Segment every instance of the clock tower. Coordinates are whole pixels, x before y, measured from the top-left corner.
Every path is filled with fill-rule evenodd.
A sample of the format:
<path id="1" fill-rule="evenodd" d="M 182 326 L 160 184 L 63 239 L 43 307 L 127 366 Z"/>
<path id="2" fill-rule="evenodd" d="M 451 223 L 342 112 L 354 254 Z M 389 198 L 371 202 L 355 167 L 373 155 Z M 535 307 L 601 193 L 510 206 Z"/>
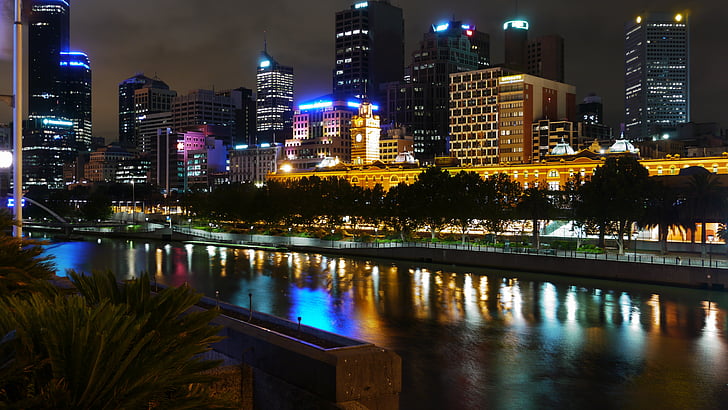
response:
<path id="1" fill-rule="evenodd" d="M 379 160 L 379 140 L 381 131 L 379 115 L 373 115 L 373 106 L 367 101 L 363 101 L 359 106 L 359 110 L 358 115 L 352 117 L 352 126 L 350 134 L 352 139 L 351 150 L 352 164 L 359 165 L 369 164 L 375 161 Z"/>

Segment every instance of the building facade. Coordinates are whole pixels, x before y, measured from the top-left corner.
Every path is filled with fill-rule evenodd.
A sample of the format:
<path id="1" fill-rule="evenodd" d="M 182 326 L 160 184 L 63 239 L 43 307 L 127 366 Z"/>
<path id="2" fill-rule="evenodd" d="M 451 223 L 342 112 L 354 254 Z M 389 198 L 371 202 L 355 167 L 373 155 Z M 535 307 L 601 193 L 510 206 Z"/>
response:
<path id="1" fill-rule="evenodd" d="M 406 126 L 414 138 L 414 152 L 416 157 L 424 162 L 433 163 L 435 157 L 447 155 L 449 147 L 449 75 L 456 72 L 469 71 L 486 68 L 489 64 L 489 35 L 476 30 L 475 26 L 457 20 L 431 26 L 412 57 L 412 63 L 407 67 L 405 81 L 387 84 L 387 105 L 386 114 L 392 123 Z"/>
<path id="2" fill-rule="evenodd" d="M 404 63 L 404 23 L 402 9 L 393 5 L 387 0 L 357 1 L 348 9 L 335 13 L 335 60 L 333 78 L 333 93 L 339 98 L 367 98 L 375 102 L 382 102 L 380 87 L 385 83 L 402 80 Z"/>
<path id="3" fill-rule="evenodd" d="M 293 97 L 294 77 L 293 68 L 281 65 L 264 50 L 261 54 L 258 64 L 256 79 L 257 90 L 256 115 L 256 133 L 255 144 L 272 143 L 281 143 L 291 137 L 293 121 Z"/>
<path id="4" fill-rule="evenodd" d="M 136 113 L 135 91 L 144 88 L 151 90 L 161 95 L 163 91 L 170 91 L 169 85 L 157 78 L 151 78 L 144 76 L 141 72 L 119 83 L 118 88 L 118 112 L 119 118 L 118 123 L 120 144 L 125 147 L 137 147 L 138 143 L 136 133 L 137 120 L 139 116 L 146 113 Z M 158 110 L 150 99 L 148 107 L 140 107 L 141 111 L 149 110 L 149 113 L 169 111 L 169 106 L 166 110 L 160 106 Z"/>
<path id="5" fill-rule="evenodd" d="M 529 23 L 524 20 L 514 20 L 504 23 L 505 51 L 505 67 L 524 73 L 560 82 L 565 82 L 564 47 L 564 41 L 561 36 L 553 34 L 530 40 L 528 39 Z"/>
<path id="6" fill-rule="evenodd" d="M 239 146 L 229 152 L 229 177 L 231 183 L 253 183 L 259 186 L 265 183 L 268 174 L 276 172 L 277 166 L 282 157 L 283 151 L 283 144 L 264 144 L 260 146 L 249 146 L 245 145 Z"/>
<path id="7" fill-rule="evenodd" d="M 690 73 L 689 50 L 689 28 L 687 13 L 649 13 L 638 17 L 625 25 L 625 137 L 631 140 L 641 141 L 650 139 L 676 127 L 680 123 L 690 122 Z"/>
<path id="8" fill-rule="evenodd" d="M 352 117 L 350 133 L 352 137 L 351 146 L 351 162 L 356 165 L 370 164 L 380 160 L 380 139 L 381 129 L 379 116 L 373 113 L 372 104 L 365 100 L 359 105 L 358 114 Z"/>
<path id="9" fill-rule="evenodd" d="M 505 68 L 493 68 L 450 75 L 450 91 L 451 107 L 450 112 L 451 154 L 465 164 L 476 166 L 506 163 L 531 163 L 534 159 L 534 143 L 531 124 L 541 119 L 574 121 L 576 115 L 575 90 L 574 86 L 525 74 L 514 74 Z"/>

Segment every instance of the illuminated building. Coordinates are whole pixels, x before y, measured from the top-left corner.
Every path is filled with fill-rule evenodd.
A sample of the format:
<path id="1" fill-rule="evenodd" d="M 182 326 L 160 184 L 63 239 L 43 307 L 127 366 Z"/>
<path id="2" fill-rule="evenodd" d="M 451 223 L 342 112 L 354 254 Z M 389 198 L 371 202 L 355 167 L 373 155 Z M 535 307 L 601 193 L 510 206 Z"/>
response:
<path id="1" fill-rule="evenodd" d="M 293 114 L 293 93 L 294 79 L 293 68 L 281 65 L 268 54 L 266 48 L 259 58 L 256 77 L 257 87 L 256 124 L 257 132 L 255 142 L 257 144 L 282 142 L 291 137 Z"/>
<path id="2" fill-rule="evenodd" d="M 276 171 L 277 165 L 283 154 L 283 144 L 263 144 L 259 146 L 240 145 L 229 151 L 229 178 L 231 183 L 253 183 L 257 185 L 262 185 L 266 180 L 266 174 Z"/>
<path id="3" fill-rule="evenodd" d="M 169 85 L 157 78 L 149 78 L 139 73 L 119 83 L 118 87 L 119 139 L 120 144 L 125 147 L 136 147 L 139 145 L 137 139 L 136 122 L 139 116 L 169 111 L 171 107 L 164 104 L 166 100 L 161 97 L 165 95 L 165 91 L 176 94 L 174 91 L 170 91 Z M 147 89 L 146 93 L 155 94 L 154 99 L 150 94 L 140 108 L 139 112 L 136 111 L 135 96 L 135 91 L 143 88 Z M 160 97 L 156 99 L 156 94 Z"/>
<path id="4" fill-rule="evenodd" d="M 139 152 L 140 157 L 147 159 L 151 165 L 151 175 L 150 182 L 159 184 L 162 187 L 162 181 L 157 180 L 157 172 L 159 155 L 158 136 L 161 134 L 166 134 L 168 129 L 171 133 L 172 119 L 172 112 L 162 112 L 160 113 L 143 115 L 137 118 L 136 134 L 141 146 L 146 150 Z"/>
<path id="5" fill-rule="evenodd" d="M 63 116 L 73 122 L 74 140 L 77 150 L 87 152 L 91 149 L 92 133 L 92 83 L 90 62 L 87 55 L 82 52 L 68 51 L 70 52 L 61 52 L 61 96 L 60 103 Z"/>
<path id="6" fill-rule="evenodd" d="M 418 48 L 413 54 L 411 64 L 407 67 L 404 81 L 387 84 L 387 116 L 393 123 L 404 125 L 413 135 L 415 156 L 423 162 L 433 163 L 436 156 L 446 155 L 448 151 L 449 119 L 449 75 L 456 72 L 469 71 L 485 68 L 489 65 L 489 35 L 476 30 L 475 26 L 458 21 L 449 21 L 432 26 L 424 36 Z"/>
<path id="7" fill-rule="evenodd" d="M 352 140 L 351 135 L 351 119 L 359 110 L 359 101 L 338 99 L 331 96 L 327 96 L 300 105 L 294 117 L 294 127 L 293 138 L 285 140 L 285 161 L 294 169 L 307 169 L 319 166 L 325 158 L 329 158 L 347 163 L 351 161 Z"/>
<path id="8" fill-rule="evenodd" d="M 379 146 L 381 130 L 379 116 L 373 114 L 372 104 L 367 101 L 363 101 L 359 106 L 358 115 L 352 116 L 350 133 L 352 138 L 351 147 L 351 162 L 357 165 L 369 164 L 380 159 L 379 150 Z"/>
<path id="9" fill-rule="evenodd" d="M 625 25 L 625 137 L 632 140 L 641 141 L 661 135 L 666 130 L 674 129 L 676 124 L 690 122 L 690 87 L 689 36 L 688 17 L 686 13 L 671 14 L 665 13 L 650 13 L 637 17 Z"/>
<path id="10" fill-rule="evenodd" d="M 580 128 L 579 132 L 580 138 L 578 144 L 574 144 L 575 147 L 582 148 L 586 148 L 585 144 L 589 144 L 596 139 L 601 142 L 605 142 L 613 139 L 613 132 L 611 128 L 603 123 L 603 106 L 601 97 L 594 94 L 589 94 L 577 107 L 577 118 Z"/>
<path id="11" fill-rule="evenodd" d="M 492 68 L 483 70 L 451 74 L 450 79 L 451 154 L 463 163 L 475 166 L 490 165 L 505 163 L 528 163 L 533 160 L 534 146 L 532 131 L 532 124 L 539 120 L 573 120 L 576 113 L 574 86 L 525 74 L 509 75 L 513 72 L 502 68 Z"/>
<path id="12" fill-rule="evenodd" d="M 54 189 L 64 188 L 63 165 L 74 161 L 79 150 L 89 150 L 91 142 L 91 75 L 87 55 L 69 50 L 69 27 L 70 7 L 68 2 L 63 0 L 32 0 L 28 20 L 28 116 L 29 120 L 23 138 L 24 185 L 39 185 Z"/>
<path id="13" fill-rule="evenodd" d="M 504 23 L 505 50 L 505 67 L 524 73 L 564 83 L 564 39 L 557 35 L 549 35 L 530 40 L 528 38 L 529 23 L 524 20 L 514 20 Z"/>
<path id="14" fill-rule="evenodd" d="M 205 126 L 216 126 L 215 135 L 223 140 L 224 144 L 230 146 L 233 138 L 233 133 L 236 128 L 236 114 L 242 107 L 242 92 L 234 90 L 226 91 L 217 91 L 198 89 L 186 95 L 179 95 L 172 100 L 172 127 L 174 131 L 180 132 Z"/>
<path id="15" fill-rule="evenodd" d="M 461 171 L 474 172 L 485 178 L 498 173 L 505 173 L 525 187 L 546 183 L 552 189 L 564 186 L 575 173 L 585 177 L 590 177 L 598 166 L 602 165 L 605 157 L 611 155 L 637 155 L 629 142 L 622 140 L 606 150 L 598 146 L 572 153 L 565 152 L 561 155 L 551 155 L 548 160 L 537 163 L 487 166 L 466 166 L 445 167 L 451 175 Z M 368 166 L 341 165 L 334 168 L 319 168 L 307 171 L 287 172 L 279 171 L 268 175 L 268 179 L 278 181 L 293 181 L 306 177 L 317 176 L 321 178 L 336 177 L 344 178 L 353 185 L 366 188 L 372 188 L 379 183 L 385 191 L 402 182 L 411 184 L 426 167 L 404 164 L 387 164 L 383 169 L 380 165 Z M 641 164 L 647 168 L 650 176 L 671 175 L 678 175 L 681 169 L 697 166 L 716 174 L 728 174 L 728 156 L 688 158 L 677 155 L 668 158 L 639 160 Z"/>
<path id="16" fill-rule="evenodd" d="M 335 22 L 335 66 L 333 76 L 333 92 L 337 98 L 369 98 L 373 101 L 382 101 L 380 87 L 385 83 L 402 80 L 404 63 L 404 23 L 402 9 L 393 5 L 387 0 L 357 1 L 348 9 L 336 13 Z"/>
<path id="17" fill-rule="evenodd" d="M 224 181 L 226 182 L 227 178 L 218 178 L 225 173 L 227 164 L 227 150 L 224 146 L 222 140 L 211 137 L 205 137 L 202 145 L 195 148 L 185 148 L 184 157 L 184 179 L 186 183 L 185 191 L 191 188 L 206 190 L 210 190 L 216 183 Z M 187 133 L 185 133 L 185 144 L 187 144 Z"/>
<path id="18" fill-rule="evenodd" d="M 396 161 L 398 157 L 409 154 L 414 159 L 413 144 L 413 137 L 408 134 L 405 127 L 388 129 L 386 133 L 379 141 L 379 159 L 384 163 L 392 163 Z"/>
<path id="19" fill-rule="evenodd" d="M 532 162 L 538 162 L 543 160 L 560 144 L 568 145 L 570 147 L 579 145 L 579 130 L 578 123 L 567 121 L 554 121 L 547 119 L 543 119 L 537 121 L 532 124 L 532 130 L 531 134 L 533 143 Z"/>
<path id="20" fill-rule="evenodd" d="M 132 140 L 128 140 L 128 143 L 135 143 L 128 148 L 135 148 L 141 153 L 153 152 L 154 148 L 151 143 L 155 141 L 142 131 L 141 122 L 151 115 L 170 112 L 172 107 L 172 101 L 177 95 L 176 91 L 170 90 L 167 88 L 158 88 L 154 87 L 154 81 L 150 81 L 139 89 L 134 90 L 133 95 L 133 105 L 134 127 Z"/>
<path id="21" fill-rule="evenodd" d="M 84 179 L 90 182 L 111 182 L 116 181 L 116 173 L 119 166 L 122 162 L 133 158 L 134 154 L 130 152 L 118 145 L 111 144 L 93 151 L 89 153 L 89 160 L 84 167 Z"/>

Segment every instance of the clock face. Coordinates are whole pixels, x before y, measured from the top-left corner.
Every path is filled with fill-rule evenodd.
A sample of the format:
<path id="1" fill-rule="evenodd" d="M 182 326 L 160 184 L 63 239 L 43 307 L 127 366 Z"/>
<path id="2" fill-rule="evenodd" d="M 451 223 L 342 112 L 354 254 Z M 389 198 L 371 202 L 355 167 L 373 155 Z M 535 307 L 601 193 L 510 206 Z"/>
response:
<path id="1" fill-rule="evenodd" d="M 361 142 L 362 140 L 362 136 L 361 134 L 357 134 L 355 137 L 356 142 Z"/>

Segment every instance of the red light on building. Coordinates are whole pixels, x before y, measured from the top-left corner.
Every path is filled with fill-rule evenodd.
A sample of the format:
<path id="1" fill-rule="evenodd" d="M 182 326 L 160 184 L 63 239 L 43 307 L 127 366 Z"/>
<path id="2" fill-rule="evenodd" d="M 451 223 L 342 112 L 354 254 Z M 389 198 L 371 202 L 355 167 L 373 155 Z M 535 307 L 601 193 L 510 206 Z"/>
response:
<path id="1" fill-rule="evenodd" d="M 473 30 L 465 30 L 465 31 L 466 36 L 470 36 L 469 37 L 473 35 Z"/>

